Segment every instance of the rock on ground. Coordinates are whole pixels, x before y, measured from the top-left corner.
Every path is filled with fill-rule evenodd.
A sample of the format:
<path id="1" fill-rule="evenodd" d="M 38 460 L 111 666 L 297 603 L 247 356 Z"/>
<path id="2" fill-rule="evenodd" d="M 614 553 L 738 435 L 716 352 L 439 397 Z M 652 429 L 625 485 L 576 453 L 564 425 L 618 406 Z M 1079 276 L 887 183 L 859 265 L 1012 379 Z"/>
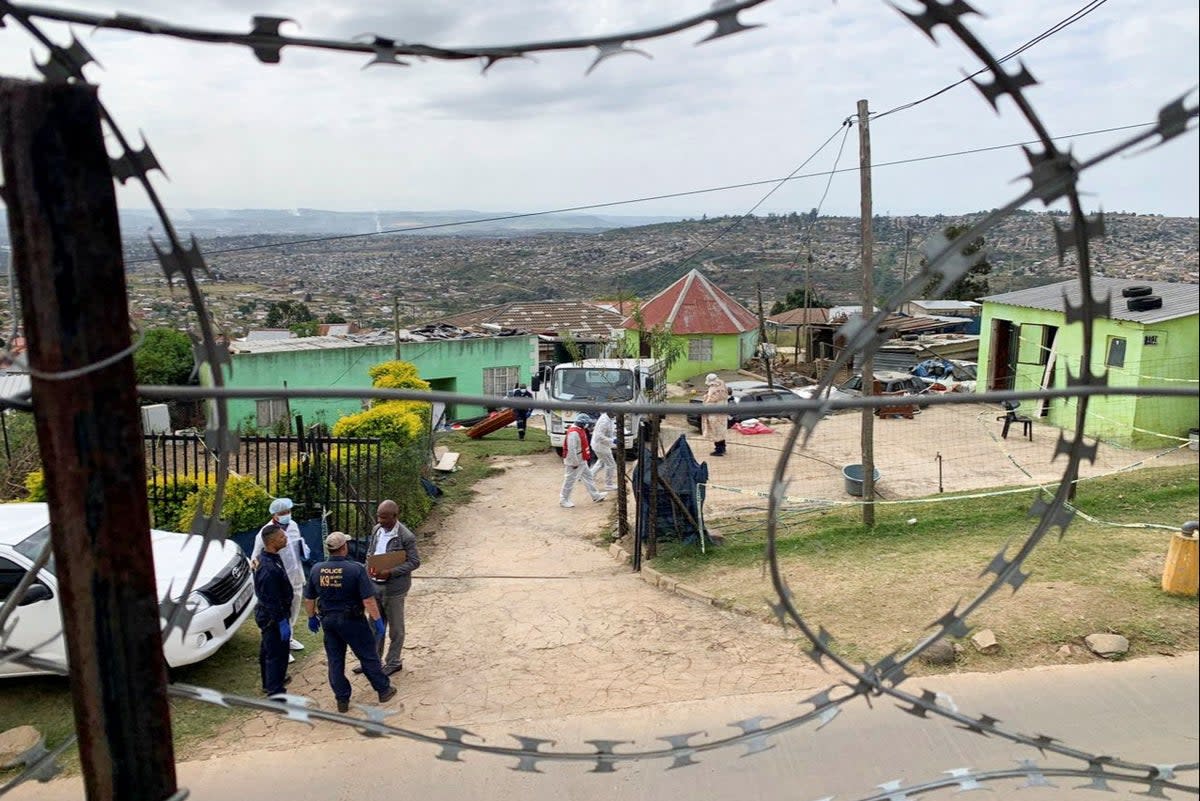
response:
<path id="1" fill-rule="evenodd" d="M 998 642 L 992 630 L 988 629 L 983 629 L 972 636 L 971 642 L 980 653 L 987 654 L 991 654 L 997 652 L 1000 647 Z"/>
<path id="2" fill-rule="evenodd" d="M 1121 635 L 1106 633 L 1094 633 L 1086 637 L 1084 641 L 1087 646 L 1093 653 L 1106 658 L 1123 654 L 1127 652 L 1129 647 L 1129 641 Z"/>
<path id="3" fill-rule="evenodd" d="M 954 645 L 942 639 L 931 644 L 921 655 L 922 662 L 932 665 L 948 665 L 954 663 L 957 655 Z"/>
<path id="4" fill-rule="evenodd" d="M 22 764 L 21 757 L 35 747 L 42 739 L 37 729 L 28 725 L 22 725 L 0 733 L 0 769 L 16 767 Z"/>

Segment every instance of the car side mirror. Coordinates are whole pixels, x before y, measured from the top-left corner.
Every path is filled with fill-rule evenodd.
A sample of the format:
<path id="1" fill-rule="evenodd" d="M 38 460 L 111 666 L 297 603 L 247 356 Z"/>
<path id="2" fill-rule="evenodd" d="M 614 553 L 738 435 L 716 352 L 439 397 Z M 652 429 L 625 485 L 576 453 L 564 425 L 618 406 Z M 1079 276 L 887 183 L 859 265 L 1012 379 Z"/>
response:
<path id="1" fill-rule="evenodd" d="M 536 375 L 531 378 L 530 387 L 531 391 L 536 392 L 540 390 L 542 382 L 541 376 Z"/>
<path id="2" fill-rule="evenodd" d="M 649 391 L 655 389 L 655 381 L 653 377 L 647 377 L 645 381 L 645 388 Z"/>
<path id="3" fill-rule="evenodd" d="M 24 593 L 17 605 L 24 606 L 52 599 L 54 595 L 50 588 L 44 584 L 38 583 L 34 583 Z"/>

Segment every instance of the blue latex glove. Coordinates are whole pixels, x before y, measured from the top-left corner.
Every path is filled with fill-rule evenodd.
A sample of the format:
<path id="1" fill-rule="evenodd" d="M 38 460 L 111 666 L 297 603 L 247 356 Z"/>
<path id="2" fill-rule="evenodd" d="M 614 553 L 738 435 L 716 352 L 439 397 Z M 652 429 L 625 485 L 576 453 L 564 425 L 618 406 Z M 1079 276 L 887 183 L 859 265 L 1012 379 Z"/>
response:
<path id="1" fill-rule="evenodd" d="M 320 627 L 319 617 L 315 615 L 308 617 L 308 627 L 309 631 L 313 633 L 317 633 Z"/>
<path id="2" fill-rule="evenodd" d="M 373 621 L 375 636 L 376 640 L 381 640 L 385 637 L 386 625 L 382 618 L 378 618 Z"/>
<path id="3" fill-rule="evenodd" d="M 279 621 L 280 636 L 283 641 L 290 641 L 292 638 L 292 630 L 290 621 L 286 620 Z"/>

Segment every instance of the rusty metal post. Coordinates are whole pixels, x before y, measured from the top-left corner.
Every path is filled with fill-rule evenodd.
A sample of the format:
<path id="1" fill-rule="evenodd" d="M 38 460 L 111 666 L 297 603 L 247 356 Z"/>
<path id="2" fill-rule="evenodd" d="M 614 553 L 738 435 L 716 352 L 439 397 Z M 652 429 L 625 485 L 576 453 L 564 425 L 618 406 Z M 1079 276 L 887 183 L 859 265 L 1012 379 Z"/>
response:
<path id="1" fill-rule="evenodd" d="M 46 84 L 0 79 L 0 143 L 13 256 L 29 350 L 35 423 L 44 466 L 76 726 L 87 798 L 91 801 L 161 801 L 176 793 L 174 757 L 146 494 L 146 473 L 132 357 L 128 303 L 114 188 L 101 130 L 96 87 L 78 84 Z"/>

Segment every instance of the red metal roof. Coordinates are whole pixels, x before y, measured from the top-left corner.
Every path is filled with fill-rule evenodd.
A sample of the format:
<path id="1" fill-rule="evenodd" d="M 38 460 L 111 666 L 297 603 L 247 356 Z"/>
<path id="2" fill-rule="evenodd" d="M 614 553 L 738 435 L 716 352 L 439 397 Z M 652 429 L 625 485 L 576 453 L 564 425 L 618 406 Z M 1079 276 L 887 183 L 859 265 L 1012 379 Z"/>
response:
<path id="1" fill-rule="evenodd" d="M 646 327 L 661 325 L 669 327 L 672 333 L 679 335 L 694 334 L 731 334 L 754 330 L 758 325 L 757 317 L 725 292 L 714 285 L 697 270 L 693 270 L 645 303 L 640 310 Z M 627 330 L 637 328 L 636 324 L 631 316 L 622 323 Z"/>

